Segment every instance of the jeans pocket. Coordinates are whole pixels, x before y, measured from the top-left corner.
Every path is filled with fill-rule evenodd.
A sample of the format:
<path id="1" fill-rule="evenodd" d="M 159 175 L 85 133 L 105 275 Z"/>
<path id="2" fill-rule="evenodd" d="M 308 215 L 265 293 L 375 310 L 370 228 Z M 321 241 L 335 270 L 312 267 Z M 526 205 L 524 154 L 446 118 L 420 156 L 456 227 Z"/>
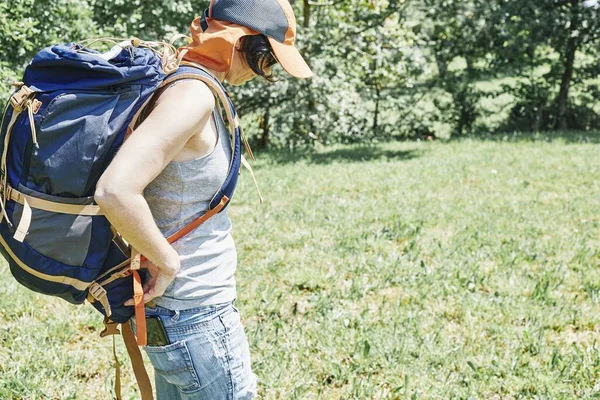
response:
<path id="1" fill-rule="evenodd" d="M 157 374 L 161 375 L 166 381 L 178 387 L 180 391 L 185 392 L 192 391 L 200 387 L 200 383 L 192 362 L 189 350 L 185 341 L 181 341 L 165 346 L 146 346 L 144 348 Z"/>

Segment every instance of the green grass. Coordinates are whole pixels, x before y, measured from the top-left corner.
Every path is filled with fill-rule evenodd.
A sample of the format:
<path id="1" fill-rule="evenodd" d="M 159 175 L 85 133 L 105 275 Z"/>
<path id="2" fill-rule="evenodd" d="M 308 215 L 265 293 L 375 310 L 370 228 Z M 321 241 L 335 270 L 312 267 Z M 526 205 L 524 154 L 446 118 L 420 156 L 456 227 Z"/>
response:
<path id="1" fill-rule="evenodd" d="M 260 393 L 264 399 L 583 399 L 600 398 L 600 235 L 600 145 L 595 134 L 587 144 L 566 137 L 526 138 L 491 141 L 471 140 L 388 144 L 375 147 L 338 147 L 302 156 L 274 153 L 261 156 L 255 167 L 266 202 L 260 207 L 248 174 L 243 174 L 231 213 L 239 254 L 238 301 L 251 345 L 254 369 L 260 378 Z M 101 320 L 94 310 L 35 295 L 16 284 L 3 264 L 0 275 L 0 399 L 106 399 L 112 383 L 110 340 L 96 340 Z M 130 371 L 126 368 L 125 391 L 131 399 L 136 398 Z M 123 345 L 119 343 L 120 358 L 125 361 Z"/>

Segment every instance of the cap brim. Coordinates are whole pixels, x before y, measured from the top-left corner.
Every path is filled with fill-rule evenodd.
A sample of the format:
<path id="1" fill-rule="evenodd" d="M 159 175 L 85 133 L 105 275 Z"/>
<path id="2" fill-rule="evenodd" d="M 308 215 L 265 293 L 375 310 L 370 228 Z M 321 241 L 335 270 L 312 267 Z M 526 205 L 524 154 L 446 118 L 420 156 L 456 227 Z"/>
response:
<path id="1" fill-rule="evenodd" d="M 270 37 L 268 37 L 269 42 L 278 61 L 284 69 L 291 75 L 298 78 L 310 78 L 313 74 L 309 66 L 296 48 L 292 45 L 285 45 Z"/>

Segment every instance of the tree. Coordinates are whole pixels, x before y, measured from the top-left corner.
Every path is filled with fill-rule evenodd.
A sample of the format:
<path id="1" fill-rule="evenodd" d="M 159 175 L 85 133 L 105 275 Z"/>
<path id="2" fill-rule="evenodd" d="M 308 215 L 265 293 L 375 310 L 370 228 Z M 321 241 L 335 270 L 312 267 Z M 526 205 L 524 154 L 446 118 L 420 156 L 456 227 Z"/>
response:
<path id="1" fill-rule="evenodd" d="M 496 43 L 492 48 L 497 63 L 518 70 L 535 68 L 541 65 L 550 65 L 550 70 L 544 77 L 549 84 L 557 87 L 557 93 L 552 106 L 554 113 L 551 119 L 554 128 L 563 130 L 577 127 L 569 122 L 571 91 L 573 83 L 582 84 L 585 80 L 595 77 L 589 66 L 596 61 L 592 59 L 581 59 L 579 65 L 576 60 L 578 52 L 594 53 L 600 41 L 600 23 L 596 0 L 587 1 L 571 0 L 496 0 L 494 6 L 497 11 L 492 24 L 495 28 Z M 551 53 L 545 50 L 551 48 Z"/>
<path id="2" fill-rule="evenodd" d="M 3 55 L 0 61 L 0 90 L 6 94 L 9 84 L 15 80 L 19 80 L 24 66 L 38 50 L 53 43 L 71 41 L 87 37 L 91 32 L 95 32 L 95 25 L 91 18 L 93 14 L 88 3 L 84 0 L 10 0 L 0 3 L 0 47 L 3 51 Z"/>
<path id="3" fill-rule="evenodd" d="M 298 19 L 297 45 L 315 72 L 313 79 L 295 80 L 276 67 L 277 83 L 269 84 L 256 80 L 232 91 L 247 132 L 256 145 L 293 147 L 335 143 L 370 142 L 434 134 L 435 126 L 451 126 L 452 134 L 460 135 L 477 133 L 485 121 L 486 111 L 482 106 L 481 98 L 509 92 L 515 99 L 505 128 L 531 130 L 599 127 L 600 119 L 592 108 L 598 102 L 600 87 L 589 82 L 599 74 L 600 21 L 598 0 L 291 0 Z M 187 33 L 191 21 L 208 6 L 209 1 L 172 0 L 6 0 L 0 4 L 0 90 L 7 94 L 9 80 L 19 80 L 24 67 L 36 51 L 50 44 L 101 36 L 124 38 L 133 36 L 152 40 L 169 38 L 173 33 Z M 482 81 L 510 76 L 511 82 L 492 92 L 479 89 Z"/>
<path id="4" fill-rule="evenodd" d="M 167 38 L 176 33 L 188 33 L 191 21 L 208 7 L 210 1 L 204 0 L 199 1 L 181 0 L 166 1 L 162 0 L 90 0 L 95 22 L 100 28 L 99 33 L 104 36 L 127 37 L 134 36 L 149 40 L 159 40 Z"/>
<path id="5" fill-rule="evenodd" d="M 251 136 L 258 138 L 265 144 L 267 135 L 271 144 L 285 144 L 292 147 L 316 142 L 326 144 L 337 142 L 366 142 L 376 140 L 384 140 L 398 134 L 397 126 L 399 93 L 415 71 L 410 67 L 413 62 L 407 37 L 410 33 L 405 26 L 407 3 L 400 1 L 368 1 L 353 0 L 318 7 L 310 2 L 295 3 L 297 15 L 308 17 L 300 20 L 298 43 L 302 53 L 307 57 L 315 75 L 312 79 L 303 81 L 290 78 L 279 72 L 278 82 L 272 85 L 255 82 L 235 90 L 241 113 L 261 123 L 261 127 L 250 130 Z"/>

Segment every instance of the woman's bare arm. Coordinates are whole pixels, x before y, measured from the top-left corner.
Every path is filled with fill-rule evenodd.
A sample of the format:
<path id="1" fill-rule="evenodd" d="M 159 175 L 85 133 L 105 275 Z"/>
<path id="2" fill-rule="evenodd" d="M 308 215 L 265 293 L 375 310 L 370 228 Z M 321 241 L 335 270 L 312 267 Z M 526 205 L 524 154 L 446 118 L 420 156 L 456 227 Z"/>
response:
<path id="1" fill-rule="evenodd" d="M 110 222 L 129 243 L 159 269 L 161 274 L 170 277 L 168 284 L 179 270 L 179 256 L 162 234 L 154 221 L 149 207 L 143 196 L 143 191 L 148 184 L 153 181 L 166 166 L 183 148 L 191 137 L 202 130 L 208 121 L 215 105 L 213 94 L 205 84 L 199 81 L 185 80 L 163 92 L 149 116 L 131 135 L 118 152 L 113 160 L 98 182 L 94 198 Z M 159 297 L 164 292 L 165 286 L 160 293 L 156 291 L 146 298 Z"/>

